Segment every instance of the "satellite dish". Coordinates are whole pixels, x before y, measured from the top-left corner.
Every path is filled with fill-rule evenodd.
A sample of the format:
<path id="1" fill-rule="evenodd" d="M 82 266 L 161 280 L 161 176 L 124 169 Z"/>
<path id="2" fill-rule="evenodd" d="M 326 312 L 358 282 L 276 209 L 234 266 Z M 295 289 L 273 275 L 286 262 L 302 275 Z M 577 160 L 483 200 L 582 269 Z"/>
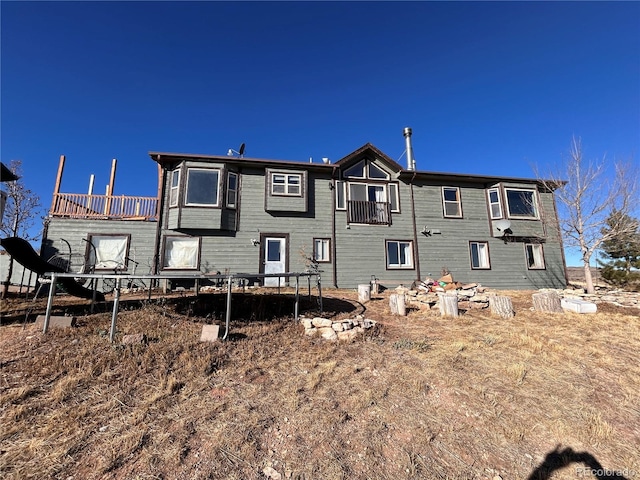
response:
<path id="1" fill-rule="evenodd" d="M 496 222 L 495 220 L 494 225 L 498 231 L 505 232 L 510 229 L 511 223 L 511 221 L 507 219 L 502 219 L 497 221 Z"/>
<path id="2" fill-rule="evenodd" d="M 241 156 L 242 156 L 244 152 L 245 148 L 245 143 L 242 143 L 240 147 L 238 152 L 240 157 Z"/>

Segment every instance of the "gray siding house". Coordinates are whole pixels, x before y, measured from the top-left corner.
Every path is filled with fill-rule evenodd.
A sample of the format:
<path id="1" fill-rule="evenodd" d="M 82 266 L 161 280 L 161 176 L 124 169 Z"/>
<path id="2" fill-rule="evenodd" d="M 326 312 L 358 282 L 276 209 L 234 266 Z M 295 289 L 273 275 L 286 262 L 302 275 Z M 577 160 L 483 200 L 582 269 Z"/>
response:
<path id="1" fill-rule="evenodd" d="M 369 143 L 336 162 L 309 163 L 230 156 L 150 152 L 150 158 L 158 165 L 158 198 L 91 196 L 59 193 L 59 177 L 42 244 L 47 256 L 68 254 L 72 271 L 85 269 L 133 271 L 134 265 L 138 273 L 267 273 L 302 272 L 314 264 L 322 273 L 323 285 L 351 289 L 376 277 L 381 284 L 392 287 L 428 277 L 438 279 L 445 270 L 461 283 L 473 282 L 499 289 L 559 288 L 566 285 L 565 265 L 553 192 L 545 188 L 545 183 L 534 179 L 442 173 L 415 170 L 409 157 L 407 169 Z M 278 277 L 263 279 L 266 286 L 277 284 Z"/>

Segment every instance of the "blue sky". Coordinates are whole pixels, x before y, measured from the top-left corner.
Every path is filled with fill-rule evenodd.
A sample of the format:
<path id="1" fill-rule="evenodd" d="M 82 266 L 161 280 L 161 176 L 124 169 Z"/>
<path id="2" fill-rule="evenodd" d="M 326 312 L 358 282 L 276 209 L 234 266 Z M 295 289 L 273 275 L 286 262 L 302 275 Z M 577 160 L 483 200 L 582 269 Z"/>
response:
<path id="1" fill-rule="evenodd" d="M 91 173 L 96 177 L 94 193 L 105 193 L 113 157 L 119 160 L 114 194 L 153 196 L 157 189 L 157 170 L 147 151 L 222 154 L 246 142 L 245 156 L 304 161 L 328 157 L 336 161 L 369 141 L 404 165 L 402 128 L 410 125 L 418 170 L 531 177 L 554 168 L 568 152 L 572 136 L 581 136 L 586 157 L 638 161 L 640 142 L 640 2 L 53 2 L 1 2 L 1 160 L 7 165 L 12 159 L 22 159 L 25 185 L 38 194 L 44 207 L 50 204 L 60 154 L 67 158 L 61 191 L 86 194 Z"/>

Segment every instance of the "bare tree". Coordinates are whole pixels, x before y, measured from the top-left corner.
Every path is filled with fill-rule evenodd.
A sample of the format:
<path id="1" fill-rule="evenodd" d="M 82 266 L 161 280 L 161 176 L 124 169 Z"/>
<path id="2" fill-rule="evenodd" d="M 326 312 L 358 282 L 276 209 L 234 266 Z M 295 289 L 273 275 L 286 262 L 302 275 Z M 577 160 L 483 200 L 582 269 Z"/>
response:
<path id="1" fill-rule="evenodd" d="M 604 242 L 610 241 L 620 236 L 628 235 L 629 223 L 615 220 L 609 225 L 607 221 L 615 211 L 619 214 L 613 218 L 624 218 L 624 215 L 631 215 L 638 204 L 636 195 L 638 187 L 637 173 L 635 167 L 619 162 L 607 163 L 605 157 L 599 161 L 587 161 L 584 157 L 580 138 L 573 137 L 569 155 L 558 167 L 559 172 L 551 172 L 547 180 L 540 180 L 550 187 L 560 185 L 555 194 L 559 212 L 559 226 L 565 245 L 570 248 L 577 248 L 580 252 L 583 265 L 587 292 L 593 294 L 594 288 L 590 265 L 591 258 Z"/>
<path id="2" fill-rule="evenodd" d="M 35 218 L 39 216 L 40 212 L 40 201 L 38 196 L 26 187 L 19 177 L 18 180 L 6 182 L 7 201 L 0 229 L 2 233 L 3 237 L 20 237 L 28 241 L 36 240 L 39 236 L 31 233 Z M 6 297 L 10 283 L 13 270 L 13 258 L 11 257 L 9 261 L 7 277 L 3 284 L 2 298 Z M 9 168 L 16 176 L 21 177 L 22 163 L 20 160 L 12 160 L 9 165 Z"/>

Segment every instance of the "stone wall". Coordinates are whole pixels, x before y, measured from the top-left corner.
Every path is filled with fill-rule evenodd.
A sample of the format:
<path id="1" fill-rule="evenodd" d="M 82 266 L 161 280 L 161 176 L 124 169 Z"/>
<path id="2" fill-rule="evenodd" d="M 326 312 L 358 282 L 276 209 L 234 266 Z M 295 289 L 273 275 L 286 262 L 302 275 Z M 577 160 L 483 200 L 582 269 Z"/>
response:
<path id="1" fill-rule="evenodd" d="M 319 336 L 327 340 L 333 341 L 344 340 L 352 340 L 358 335 L 375 326 L 376 322 L 370 319 L 366 319 L 361 315 L 357 315 L 354 319 L 334 320 L 319 317 L 311 318 L 300 316 L 300 321 L 303 325 L 305 329 L 305 335 L 312 337 Z"/>

